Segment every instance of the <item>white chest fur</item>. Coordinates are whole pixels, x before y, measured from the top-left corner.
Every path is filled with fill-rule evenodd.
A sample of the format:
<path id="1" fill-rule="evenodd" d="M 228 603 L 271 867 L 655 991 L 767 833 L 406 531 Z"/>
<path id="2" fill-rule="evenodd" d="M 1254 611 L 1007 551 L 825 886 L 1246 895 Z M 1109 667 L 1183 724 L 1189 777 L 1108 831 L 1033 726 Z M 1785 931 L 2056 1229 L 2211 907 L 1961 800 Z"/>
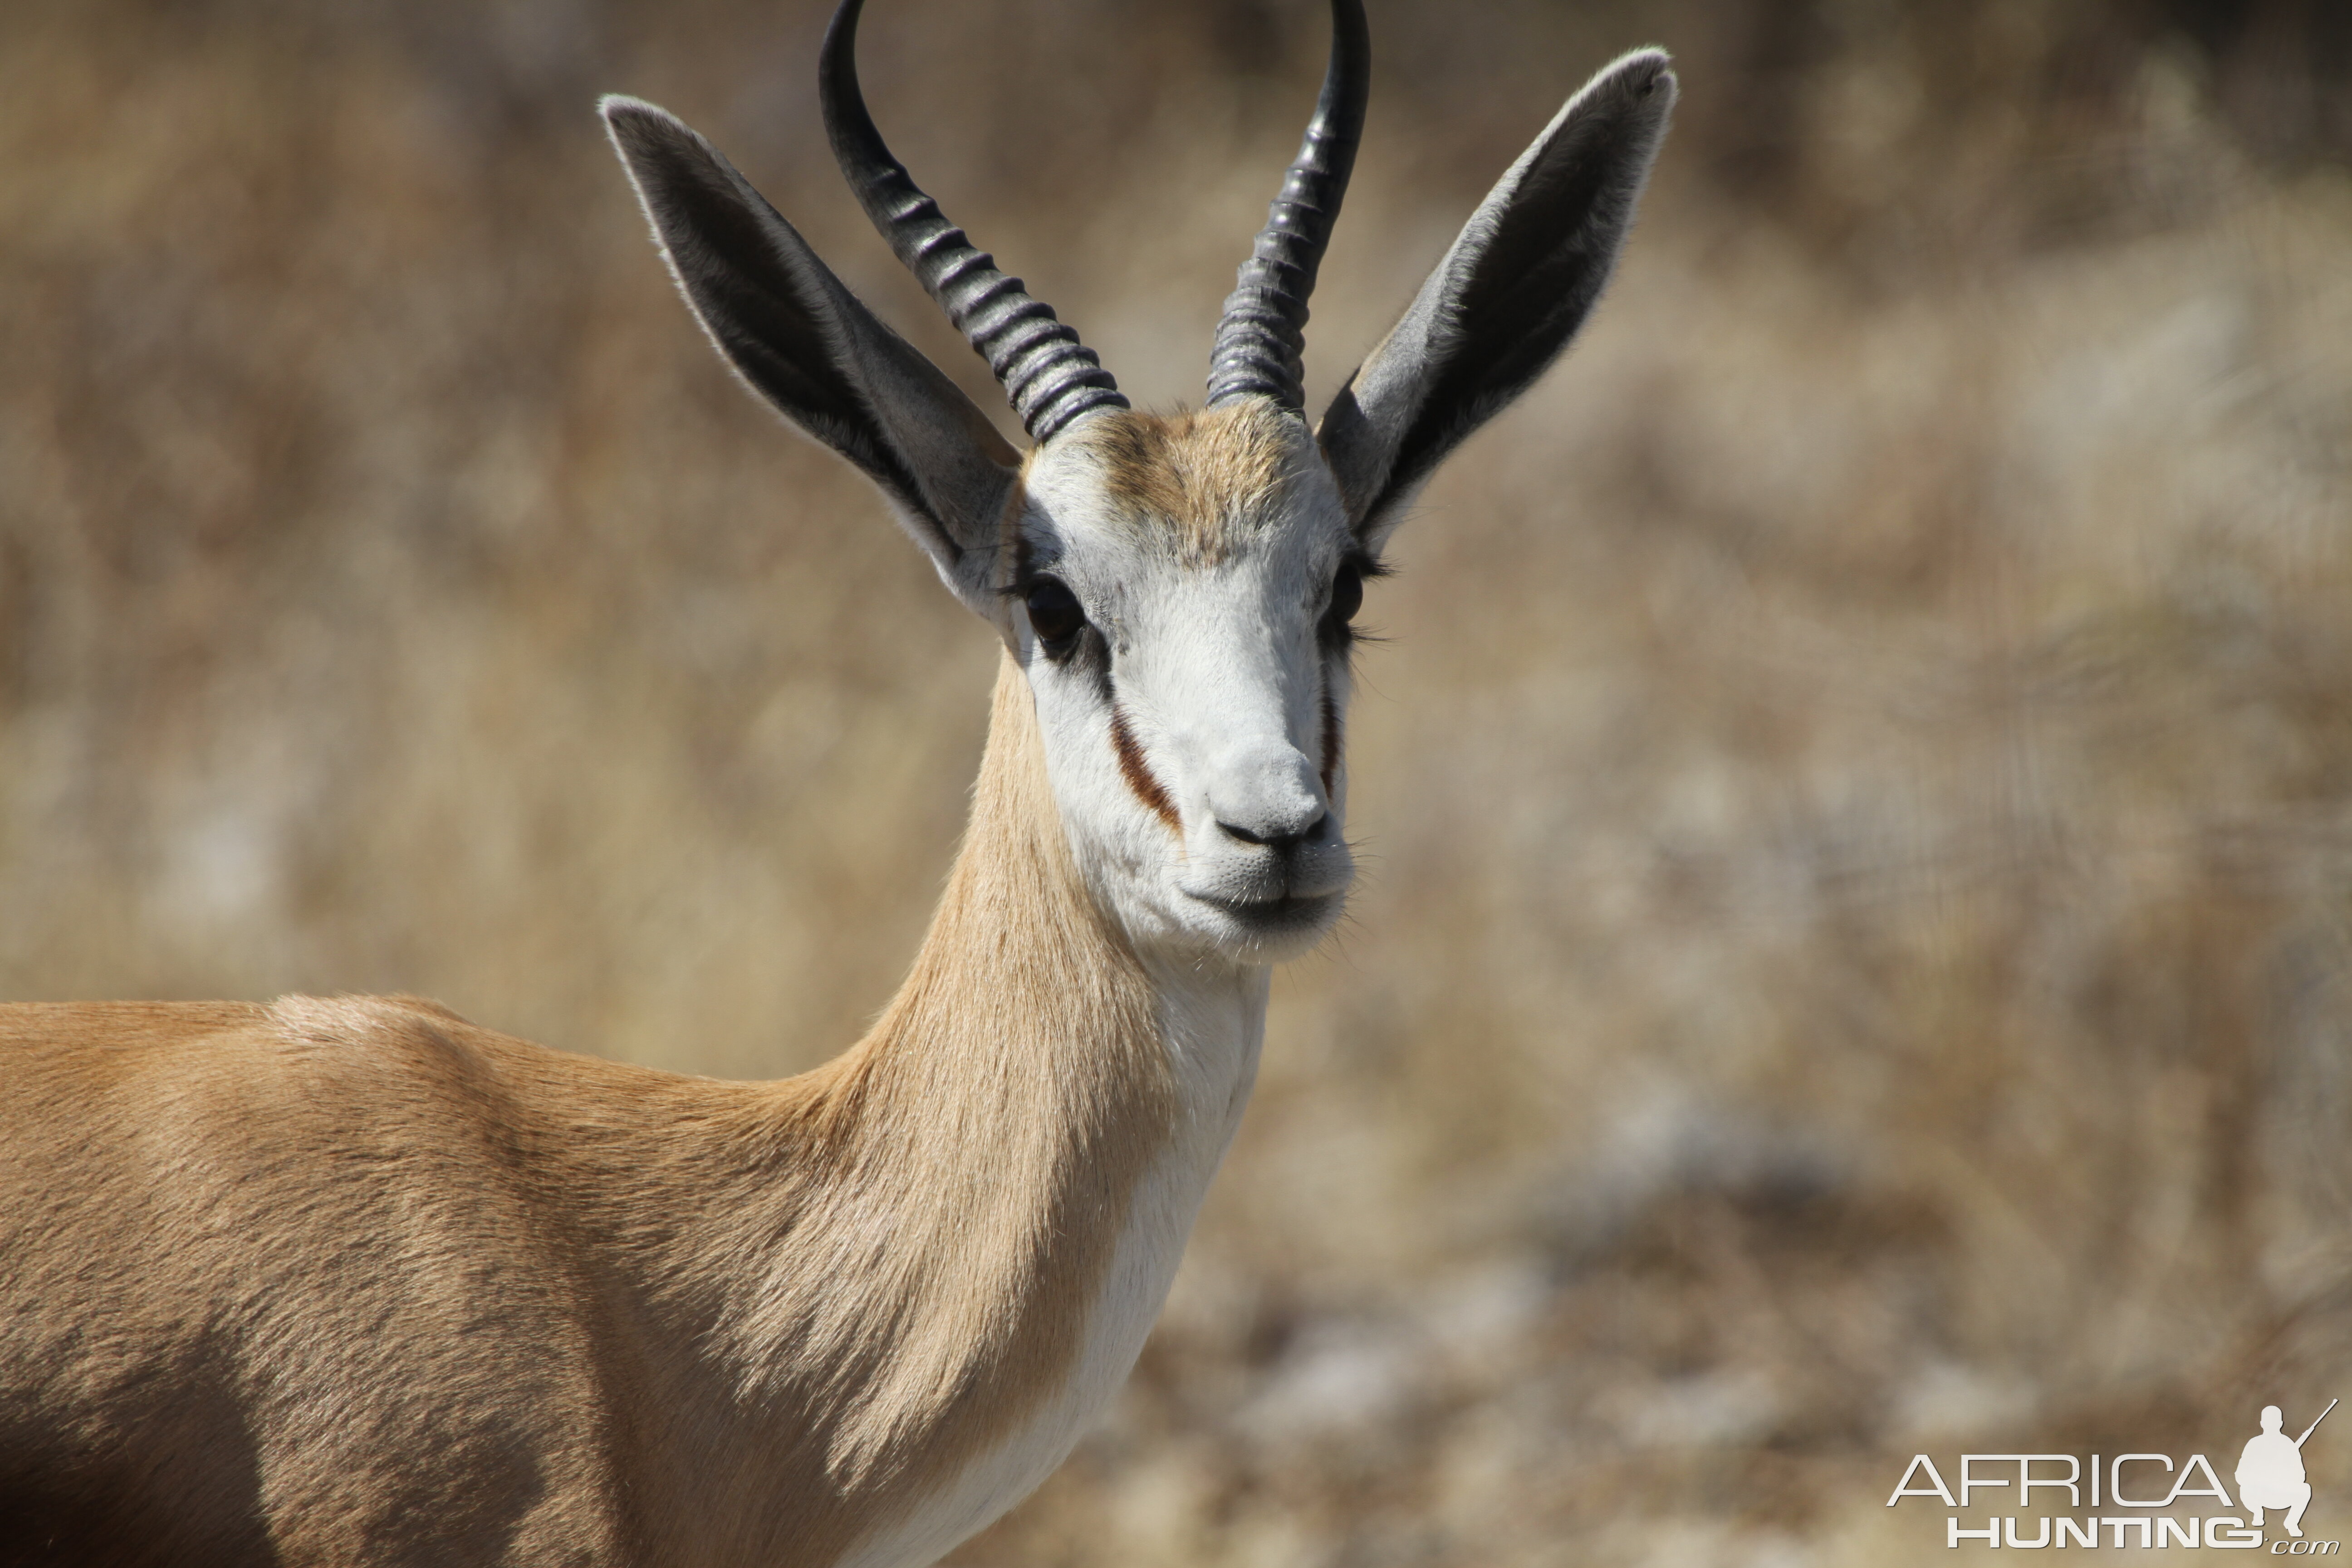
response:
<path id="1" fill-rule="evenodd" d="M 1106 1279 L 1089 1314 L 1082 1351 L 1064 1386 L 1026 1422 L 940 1489 L 842 1559 L 842 1568 L 912 1568 L 930 1563 L 1017 1504 L 1056 1468 L 1125 1382 L 1163 1304 L 1207 1187 L 1233 1139 L 1255 1080 L 1262 1044 L 1269 979 L 1267 969 L 1161 965 L 1147 961 L 1160 1002 L 1163 1032 L 1177 1089 L 1177 1119 L 1170 1142 L 1136 1190 Z"/>

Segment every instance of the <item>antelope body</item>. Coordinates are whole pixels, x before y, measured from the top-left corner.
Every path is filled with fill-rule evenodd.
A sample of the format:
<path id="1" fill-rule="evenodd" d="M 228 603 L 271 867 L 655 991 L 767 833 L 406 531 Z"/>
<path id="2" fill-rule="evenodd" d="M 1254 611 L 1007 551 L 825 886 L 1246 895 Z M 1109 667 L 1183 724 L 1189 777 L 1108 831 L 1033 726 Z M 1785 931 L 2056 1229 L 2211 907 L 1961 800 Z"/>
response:
<path id="1" fill-rule="evenodd" d="M 1076 337 L 952 229 L 885 149 L 857 94 L 853 0 L 828 35 L 820 79 L 834 146 L 869 215 L 999 374 L 1034 444 L 1017 456 L 946 377 L 870 314 L 708 142 L 651 105 L 608 99 L 605 117 L 688 304 L 746 383 L 874 478 L 952 592 L 998 630 L 1004 647 L 968 836 L 911 975 L 869 1036 L 816 1071 L 772 1084 L 712 1081 L 556 1053 L 405 997 L 0 1007 L 0 1563 L 899 1564 L 929 1563 L 1019 1500 L 1057 1464 L 1132 1366 L 1251 1088 L 1272 963 L 1311 946 L 1337 918 L 1351 872 L 1343 834 L 1349 623 L 1385 537 L 1436 462 L 1557 356 L 1607 280 L 1674 96 L 1662 54 L 1626 56 L 1572 100 L 1482 205 L 1403 318 L 1310 431 L 1298 393 L 1299 328 L 1360 127 L 1369 48 L 1358 0 L 1334 0 L 1335 48 L 1316 119 L 1217 332 L 1207 406 L 1168 417 L 1135 413 Z"/>

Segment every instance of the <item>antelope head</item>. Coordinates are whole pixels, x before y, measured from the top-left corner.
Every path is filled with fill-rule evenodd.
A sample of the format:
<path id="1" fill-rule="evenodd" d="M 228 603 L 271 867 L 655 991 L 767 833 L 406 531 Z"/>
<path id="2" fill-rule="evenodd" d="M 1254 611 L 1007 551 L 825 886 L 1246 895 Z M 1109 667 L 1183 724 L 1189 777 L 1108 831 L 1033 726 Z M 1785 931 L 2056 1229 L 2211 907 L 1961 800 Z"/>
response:
<path id="1" fill-rule="evenodd" d="M 794 230 L 706 140 L 661 109 L 617 96 L 603 110 L 680 289 L 719 350 L 752 390 L 872 478 L 955 595 L 993 626 L 1030 685 L 1053 791 L 1080 874 L 1140 952 L 1263 964 L 1305 951 L 1337 921 L 1353 870 L 1344 833 L 1350 627 L 1388 535 L 1437 462 L 1549 365 L 1586 316 L 1613 267 L 1675 94 L 1664 55 L 1650 49 L 1620 58 L 1570 101 L 1481 205 L 1405 313 L 1311 429 L 1304 411 L 1299 364 L 1308 299 L 1353 163 L 1369 86 L 1369 42 L 1360 0 L 1333 0 L 1334 42 L 1317 111 L 1215 333 L 1205 406 L 1169 416 L 1137 413 L 1076 334 L 950 224 L 885 146 L 862 100 L 854 59 L 860 0 L 844 0 L 824 45 L 820 93 L 832 148 L 866 212 L 1001 381 L 1033 444 L 1017 454 L 950 379 L 856 300 Z"/>

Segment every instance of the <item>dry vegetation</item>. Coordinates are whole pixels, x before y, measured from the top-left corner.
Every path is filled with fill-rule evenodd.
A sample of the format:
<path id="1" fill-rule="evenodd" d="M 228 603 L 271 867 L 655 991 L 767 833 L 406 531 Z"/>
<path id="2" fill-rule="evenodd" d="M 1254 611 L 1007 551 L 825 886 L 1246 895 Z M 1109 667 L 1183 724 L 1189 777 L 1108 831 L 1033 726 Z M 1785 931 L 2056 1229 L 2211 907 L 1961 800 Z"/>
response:
<path id="1" fill-rule="evenodd" d="M 1375 121 L 1316 313 L 1313 385 L 1333 386 L 1558 99 L 1616 48 L 1655 38 L 1683 57 L 1687 107 L 1619 285 L 1571 359 L 1439 479 L 1375 595 L 1353 759 L 1370 874 L 1343 941 L 1281 978 L 1264 1084 L 1160 1330 L 1114 1420 L 1041 1495 L 955 1559 L 982 1564 L 1866 1563 L 1940 1553 L 1937 1516 L 1880 1507 L 1915 1447 L 2236 1450 L 2257 1404 L 2352 1392 L 2352 26 L 2324 4 L 2105 3 L 1408 5 L 1375 3 Z M 406 989 L 551 1043 L 700 1071 L 766 1077 L 829 1055 L 888 994 L 946 864 L 978 746 L 990 650 L 845 467 L 784 434 L 727 379 L 670 293 L 588 110 L 604 88 L 667 101 L 724 144 L 852 282 L 981 394 L 986 375 L 892 265 L 829 169 L 815 126 L 812 5 L 31 3 L 0 11 L 0 994 L 23 997 Z M 1061 0 L 875 0 L 866 58 L 878 118 L 950 210 L 1076 321 L 1143 402 L 1195 398 L 1213 314 L 1301 122 L 1324 34 L 1308 0 L 1113 7 Z M 2352 1429 L 2340 1417 L 2312 1446 L 2317 1535 L 2352 1531 Z"/>

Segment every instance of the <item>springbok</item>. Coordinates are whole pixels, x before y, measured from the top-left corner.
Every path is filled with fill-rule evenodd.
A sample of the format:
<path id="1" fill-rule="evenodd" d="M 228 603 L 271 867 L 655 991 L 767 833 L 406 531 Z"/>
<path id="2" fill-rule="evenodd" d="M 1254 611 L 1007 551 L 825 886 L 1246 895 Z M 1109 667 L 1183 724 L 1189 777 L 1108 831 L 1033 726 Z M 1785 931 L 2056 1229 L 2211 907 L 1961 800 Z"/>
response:
<path id="1" fill-rule="evenodd" d="M 602 111 L 679 288 L 716 346 L 752 390 L 872 478 L 948 586 L 1004 645 L 968 833 L 910 976 L 868 1035 L 826 1066 L 777 1083 L 717 1082 L 558 1053 L 407 997 L 13 1006 L 0 1025 L 0 1562 L 94 1563 L 907 1564 L 931 1562 L 1031 1491 L 1060 1461 L 1132 1366 L 1253 1083 L 1273 963 L 1308 949 L 1338 917 L 1352 868 L 1342 830 L 1350 626 L 1386 538 L 1439 459 L 1547 367 L 1589 312 L 1617 257 L 1675 93 L 1661 52 L 1623 57 L 1572 98 L 1483 202 L 1401 320 L 1309 430 L 1298 363 L 1307 299 L 1353 160 L 1365 103 L 1370 44 L 1360 0 L 1333 0 L 1334 44 L 1316 114 L 1217 330 L 1201 411 L 1139 415 L 1073 331 L 950 226 L 879 139 L 854 72 L 859 0 L 845 0 L 824 43 L 820 82 L 832 147 L 866 211 L 1001 380 L 1033 443 L 1018 455 L 944 374 L 869 312 L 709 142 L 656 107 L 613 97 Z"/>

